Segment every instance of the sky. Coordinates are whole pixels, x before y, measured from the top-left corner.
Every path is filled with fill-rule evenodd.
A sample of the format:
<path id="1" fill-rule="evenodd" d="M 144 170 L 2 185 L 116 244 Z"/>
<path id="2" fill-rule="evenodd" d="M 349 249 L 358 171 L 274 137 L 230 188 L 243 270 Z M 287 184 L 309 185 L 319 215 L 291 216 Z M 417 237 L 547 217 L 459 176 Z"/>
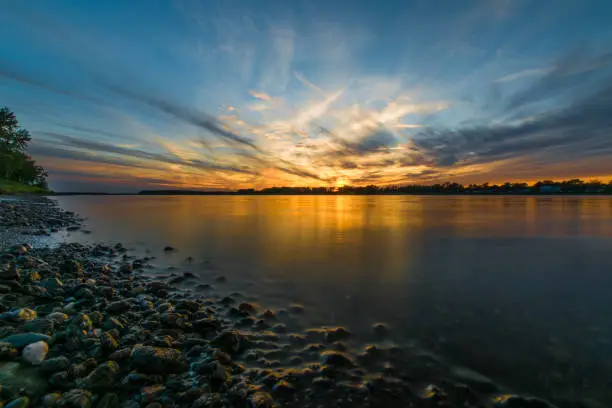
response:
<path id="1" fill-rule="evenodd" d="M 281 186 L 401 185 L 454 181 L 463 183 L 574 178 L 611 180 L 612 169 L 612 2 L 605 0 L 530 1 L 526 0 L 451 0 L 323 1 L 145 0 L 92 2 L 77 0 L 0 1 L 0 105 L 8 105 L 33 136 L 28 152 L 50 172 L 49 185 L 57 191 L 94 191 L 127 192 L 145 189 L 192 189 L 221 190 Z"/>

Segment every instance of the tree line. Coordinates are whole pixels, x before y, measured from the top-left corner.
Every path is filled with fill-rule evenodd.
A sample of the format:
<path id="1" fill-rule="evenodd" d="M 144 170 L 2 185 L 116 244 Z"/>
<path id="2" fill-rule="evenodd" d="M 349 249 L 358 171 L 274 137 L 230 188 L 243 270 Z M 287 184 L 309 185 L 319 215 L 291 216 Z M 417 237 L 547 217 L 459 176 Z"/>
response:
<path id="1" fill-rule="evenodd" d="M 44 168 L 38 165 L 30 156 L 26 154 L 26 150 L 31 139 L 30 133 L 25 129 L 21 127 L 14 113 L 7 107 L 0 108 L 0 179 L 47 189 L 47 184 L 46 180 L 48 175 Z"/>
<path id="2" fill-rule="evenodd" d="M 374 185 L 360 186 L 320 187 L 272 187 L 259 190 L 251 189 L 242 189 L 237 191 L 238 194 L 255 194 L 272 195 L 276 194 L 297 195 L 329 195 L 338 194 L 342 195 L 349 194 L 361 195 L 390 194 L 552 194 L 556 193 L 571 194 L 612 194 L 612 181 L 607 183 L 597 180 L 570 179 L 561 181 L 545 180 L 530 184 L 523 182 L 508 182 L 501 184 L 494 184 L 486 183 L 465 185 L 453 182 L 449 182 L 426 185 L 413 184 L 392 186 L 378 186 Z"/>

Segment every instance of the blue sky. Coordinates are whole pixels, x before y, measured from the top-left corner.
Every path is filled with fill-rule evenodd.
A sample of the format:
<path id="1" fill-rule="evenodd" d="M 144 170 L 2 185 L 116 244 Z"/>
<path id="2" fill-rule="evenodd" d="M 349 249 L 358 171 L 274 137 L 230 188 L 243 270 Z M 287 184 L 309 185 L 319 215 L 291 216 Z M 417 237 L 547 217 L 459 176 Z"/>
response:
<path id="1" fill-rule="evenodd" d="M 35 0 L 26 2 L 4 2 L 0 22 L 0 105 L 9 105 L 34 138 L 29 152 L 50 171 L 50 185 L 57 190 L 131 191 L 143 188 L 186 188 L 225 189 L 279 185 L 314 185 L 426 183 L 449 180 L 472 182 L 573 177 L 608 178 L 612 173 L 611 99 L 612 89 L 612 3 L 605 1 L 319 1 L 99 1 Z"/>

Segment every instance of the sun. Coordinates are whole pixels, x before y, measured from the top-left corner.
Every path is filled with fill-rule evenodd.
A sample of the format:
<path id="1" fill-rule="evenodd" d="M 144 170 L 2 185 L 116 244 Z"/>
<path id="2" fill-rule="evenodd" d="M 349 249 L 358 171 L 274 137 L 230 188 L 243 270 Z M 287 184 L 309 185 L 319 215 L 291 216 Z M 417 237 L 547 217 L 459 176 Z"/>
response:
<path id="1" fill-rule="evenodd" d="M 335 187 L 338 188 L 344 187 L 346 184 L 346 180 L 340 178 L 336 180 Z"/>

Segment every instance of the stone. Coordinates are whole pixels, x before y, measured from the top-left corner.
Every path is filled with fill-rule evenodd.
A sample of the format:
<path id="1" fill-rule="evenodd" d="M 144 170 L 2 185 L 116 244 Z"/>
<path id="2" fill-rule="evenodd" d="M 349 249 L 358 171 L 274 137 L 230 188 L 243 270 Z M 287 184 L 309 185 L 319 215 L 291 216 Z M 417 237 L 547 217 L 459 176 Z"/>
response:
<path id="1" fill-rule="evenodd" d="M 272 387 L 272 391 L 274 394 L 282 396 L 289 395 L 297 391 L 296 387 L 284 380 L 282 380 L 278 382 Z"/>
<path id="2" fill-rule="evenodd" d="M 52 393 L 45 395 L 42 399 L 42 405 L 46 408 L 53 408 L 57 406 L 58 402 L 61 397 L 61 393 Z"/>
<path id="3" fill-rule="evenodd" d="M 49 359 L 42 361 L 40 367 L 41 372 L 47 374 L 52 374 L 60 371 L 64 371 L 68 369 L 70 365 L 70 362 L 68 358 L 64 356 L 61 356 Z"/>
<path id="4" fill-rule="evenodd" d="M 326 351 L 321 354 L 323 364 L 335 367 L 345 368 L 349 368 L 355 365 L 351 358 L 347 355 L 343 353 L 335 351 Z"/>
<path id="5" fill-rule="evenodd" d="M 72 381 L 70 381 L 70 374 L 66 371 L 60 371 L 51 375 L 48 380 L 49 384 L 56 388 L 64 390 L 70 389 L 73 386 Z"/>
<path id="6" fill-rule="evenodd" d="M 37 317 L 37 312 L 31 309 L 26 308 L 22 308 L 10 313 L 9 313 L 11 320 L 18 322 L 25 322 L 36 319 Z"/>
<path id="7" fill-rule="evenodd" d="M 17 348 L 21 348 L 33 343 L 44 341 L 48 343 L 51 341 L 51 337 L 45 334 L 39 333 L 17 333 L 4 338 L 0 339 L 0 343 L 9 343 L 13 346 Z"/>
<path id="8" fill-rule="evenodd" d="M 336 328 L 328 329 L 326 334 L 325 339 L 328 343 L 332 343 L 338 341 L 342 341 L 348 339 L 351 335 L 349 331 L 342 327 L 338 327 Z"/>
<path id="9" fill-rule="evenodd" d="M 46 316 L 46 319 L 52 321 L 56 324 L 61 324 L 68 320 L 69 316 L 67 314 L 60 312 L 53 312 Z"/>
<path id="10" fill-rule="evenodd" d="M 74 389 L 64 393 L 58 402 L 58 407 L 65 408 L 90 408 L 92 404 L 91 397 L 92 399 L 92 393 L 86 390 L 82 389 Z"/>
<path id="11" fill-rule="evenodd" d="M 0 360 L 8 360 L 12 359 L 17 356 L 18 352 L 18 351 L 11 343 L 5 342 L 0 342 Z"/>
<path id="12" fill-rule="evenodd" d="M 121 301 L 116 301 L 109 304 L 107 306 L 106 310 L 111 313 L 116 314 L 122 313 L 127 311 L 131 309 L 132 305 L 128 302 L 124 300 L 119 300 Z"/>
<path id="13" fill-rule="evenodd" d="M 45 359 L 50 347 L 48 345 L 45 341 L 39 341 L 28 345 L 23 349 L 22 358 L 27 362 L 33 365 L 38 365 Z"/>
<path id="14" fill-rule="evenodd" d="M 103 351 L 111 353 L 117 350 L 119 346 L 119 344 L 117 340 L 108 332 L 104 332 L 99 336 L 100 341 L 100 345 Z"/>
<path id="15" fill-rule="evenodd" d="M 55 325 L 52 320 L 38 318 L 38 319 L 31 320 L 27 322 L 23 325 L 23 330 L 27 332 L 35 332 L 43 334 L 51 335 L 53 333 Z"/>
<path id="16" fill-rule="evenodd" d="M 263 391 L 259 391 L 252 394 L 249 398 L 249 406 L 252 408 L 272 408 L 277 407 L 271 395 Z"/>
<path id="17" fill-rule="evenodd" d="M 492 400 L 494 408 L 557 408 L 546 401 L 537 398 L 529 397 L 524 397 L 516 395 L 501 395 L 493 398 Z"/>
<path id="18" fill-rule="evenodd" d="M 28 397 L 24 396 L 13 400 L 6 405 L 5 408 L 26 408 L 29 406 L 30 400 Z"/>
<path id="19" fill-rule="evenodd" d="M 114 408 L 118 406 L 119 406 L 119 399 L 117 395 L 117 394 L 109 392 L 110 393 L 105 393 L 99 401 L 96 407 L 97 408 Z"/>
<path id="20" fill-rule="evenodd" d="M 141 372 L 156 374 L 164 374 L 179 373 L 187 371 L 187 361 L 180 351 L 172 348 L 163 348 L 139 345 L 131 351 L 131 358 L 133 365 L 137 367 Z"/>
<path id="21" fill-rule="evenodd" d="M 211 343 L 215 346 L 226 352 L 231 355 L 236 355 L 243 351 L 246 347 L 246 340 L 242 334 L 237 331 L 233 330 L 229 330 L 223 332 L 216 337 Z"/>
<path id="22" fill-rule="evenodd" d="M 164 392 L 166 388 L 165 386 L 160 384 L 156 384 L 151 386 L 143 387 L 140 394 L 141 403 L 146 404 L 151 403 L 157 400 Z"/>
<path id="23" fill-rule="evenodd" d="M 120 367 L 115 361 L 108 361 L 101 364 L 97 367 L 86 377 L 84 379 L 82 383 L 85 388 L 95 390 L 107 389 L 113 386 L 120 372 Z"/>

